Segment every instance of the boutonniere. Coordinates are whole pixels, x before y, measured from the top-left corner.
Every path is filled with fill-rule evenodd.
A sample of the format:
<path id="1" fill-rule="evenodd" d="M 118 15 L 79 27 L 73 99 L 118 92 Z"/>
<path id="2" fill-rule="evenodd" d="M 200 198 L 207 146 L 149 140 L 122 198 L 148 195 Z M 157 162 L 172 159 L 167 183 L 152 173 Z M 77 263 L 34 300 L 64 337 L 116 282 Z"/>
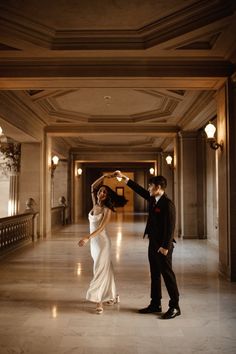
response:
<path id="1" fill-rule="evenodd" d="M 161 209 L 157 207 L 154 209 L 154 212 L 159 213 L 161 212 Z"/>

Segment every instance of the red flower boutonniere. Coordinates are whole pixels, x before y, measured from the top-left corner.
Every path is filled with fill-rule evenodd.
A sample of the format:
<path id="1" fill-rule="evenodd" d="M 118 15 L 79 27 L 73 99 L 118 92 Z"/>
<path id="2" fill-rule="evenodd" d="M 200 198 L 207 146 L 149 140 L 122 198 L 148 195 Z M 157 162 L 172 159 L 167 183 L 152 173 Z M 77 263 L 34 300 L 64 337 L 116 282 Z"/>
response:
<path id="1" fill-rule="evenodd" d="M 154 209 L 155 214 L 156 213 L 160 213 L 161 211 L 161 209 L 157 207 Z"/>

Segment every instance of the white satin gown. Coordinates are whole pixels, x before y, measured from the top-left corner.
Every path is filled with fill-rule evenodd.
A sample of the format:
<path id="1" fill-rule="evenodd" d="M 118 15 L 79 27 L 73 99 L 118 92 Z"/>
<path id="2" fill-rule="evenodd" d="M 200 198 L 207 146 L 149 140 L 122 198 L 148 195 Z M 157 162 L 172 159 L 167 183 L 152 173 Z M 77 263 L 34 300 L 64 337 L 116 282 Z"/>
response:
<path id="1" fill-rule="evenodd" d="M 101 233 L 94 237 L 90 241 L 90 247 L 91 255 L 93 259 L 94 263 L 93 270 L 93 277 L 86 295 L 86 299 L 93 302 L 103 302 L 115 299 L 116 295 L 116 287 L 115 285 L 113 268 L 111 260 L 111 243 L 105 229 Z M 100 213 L 97 215 L 93 215 L 91 210 L 88 216 L 90 228 L 90 233 L 96 230 L 99 226 L 102 220 L 104 213 Z"/>

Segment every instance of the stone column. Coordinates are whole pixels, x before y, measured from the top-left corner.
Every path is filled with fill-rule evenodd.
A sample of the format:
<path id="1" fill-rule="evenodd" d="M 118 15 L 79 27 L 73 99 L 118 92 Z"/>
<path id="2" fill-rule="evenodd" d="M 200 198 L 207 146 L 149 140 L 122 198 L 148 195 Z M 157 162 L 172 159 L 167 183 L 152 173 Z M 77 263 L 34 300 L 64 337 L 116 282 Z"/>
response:
<path id="1" fill-rule="evenodd" d="M 198 200 L 197 191 L 197 132 L 182 132 L 179 134 L 180 142 L 179 177 L 179 197 L 180 203 L 179 205 L 181 209 L 180 214 L 179 226 L 180 236 L 183 238 L 191 238 L 195 239 L 199 238 L 198 231 L 198 209 L 197 204 Z"/>
<path id="2" fill-rule="evenodd" d="M 219 209 L 218 196 L 218 164 L 217 151 L 211 149 L 206 142 L 206 155 L 205 153 L 206 159 L 206 219 L 207 237 L 208 241 L 212 243 L 217 247 L 219 247 L 218 222 L 218 213 Z M 216 119 L 211 122 L 216 126 Z"/>
<path id="3" fill-rule="evenodd" d="M 220 273 L 230 280 L 236 282 L 236 207 L 235 209 L 236 201 L 236 151 L 235 147 L 236 135 L 236 122 L 235 118 L 236 110 L 236 90 L 235 86 L 228 83 L 218 91 L 217 100 L 217 142 L 223 142 L 223 150 L 217 149 L 218 161 L 219 205 L 219 267 Z"/>
<path id="4" fill-rule="evenodd" d="M 196 159 L 197 168 L 196 166 L 197 190 L 197 231 L 199 239 L 207 239 L 207 206 L 206 202 L 207 200 L 206 189 L 207 185 L 206 184 L 207 180 L 206 175 L 206 135 L 204 131 L 200 131 L 197 135 L 197 143 L 196 150 L 197 154 Z"/>
<path id="5" fill-rule="evenodd" d="M 9 195 L 8 208 L 8 215 L 11 216 L 18 214 L 19 208 L 19 174 L 17 173 L 10 173 Z"/>
<path id="6" fill-rule="evenodd" d="M 229 226 L 230 238 L 230 248 L 229 246 L 230 253 L 229 257 L 230 261 L 230 281 L 236 281 L 236 150 L 235 146 L 236 136 L 236 91 L 236 82 L 230 83 L 229 90 L 229 117 L 228 115 L 229 124 L 228 122 L 229 127 L 228 131 L 229 141 L 229 165 L 230 163 L 229 170 L 230 175 L 229 178 L 230 184 L 228 189 L 230 194 L 230 216 L 229 220 L 230 224 Z"/>
<path id="7" fill-rule="evenodd" d="M 42 164 L 41 175 L 41 209 L 42 211 L 40 221 L 41 228 L 44 238 L 50 233 L 51 229 L 51 173 L 50 166 L 51 168 L 52 148 L 52 139 L 49 135 L 45 134 L 43 141 L 41 145 L 41 156 L 42 156 L 41 160 Z"/>
<path id="8" fill-rule="evenodd" d="M 180 203 L 179 192 L 180 191 L 179 186 L 179 176 L 180 162 L 179 164 L 180 156 L 180 147 L 179 140 L 178 136 L 175 136 L 174 141 L 174 145 L 173 164 L 172 162 L 173 170 L 173 200 L 176 207 L 176 225 L 175 232 L 176 238 L 181 236 L 180 230 L 180 226 L 179 219 L 180 221 L 181 210 L 179 207 Z"/>

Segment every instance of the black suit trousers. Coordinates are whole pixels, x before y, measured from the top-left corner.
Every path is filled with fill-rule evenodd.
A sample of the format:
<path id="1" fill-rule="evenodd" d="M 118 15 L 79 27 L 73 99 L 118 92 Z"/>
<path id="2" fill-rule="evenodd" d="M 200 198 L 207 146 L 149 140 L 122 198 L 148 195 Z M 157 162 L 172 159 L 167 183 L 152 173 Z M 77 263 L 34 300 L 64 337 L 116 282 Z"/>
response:
<path id="1" fill-rule="evenodd" d="M 177 308 L 179 301 L 179 293 L 178 289 L 175 275 L 172 268 L 172 255 L 174 246 L 172 245 L 169 250 L 167 255 L 165 256 L 159 252 L 157 252 L 159 247 L 153 244 L 151 240 L 149 242 L 148 256 L 149 258 L 151 277 L 151 304 L 154 306 L 159 306 L 161 303 L 162 294 L 161 287 L 161 276 L 163 277 L 170 299 L 169 303 L 169 307 L 173 307 Z"/>

